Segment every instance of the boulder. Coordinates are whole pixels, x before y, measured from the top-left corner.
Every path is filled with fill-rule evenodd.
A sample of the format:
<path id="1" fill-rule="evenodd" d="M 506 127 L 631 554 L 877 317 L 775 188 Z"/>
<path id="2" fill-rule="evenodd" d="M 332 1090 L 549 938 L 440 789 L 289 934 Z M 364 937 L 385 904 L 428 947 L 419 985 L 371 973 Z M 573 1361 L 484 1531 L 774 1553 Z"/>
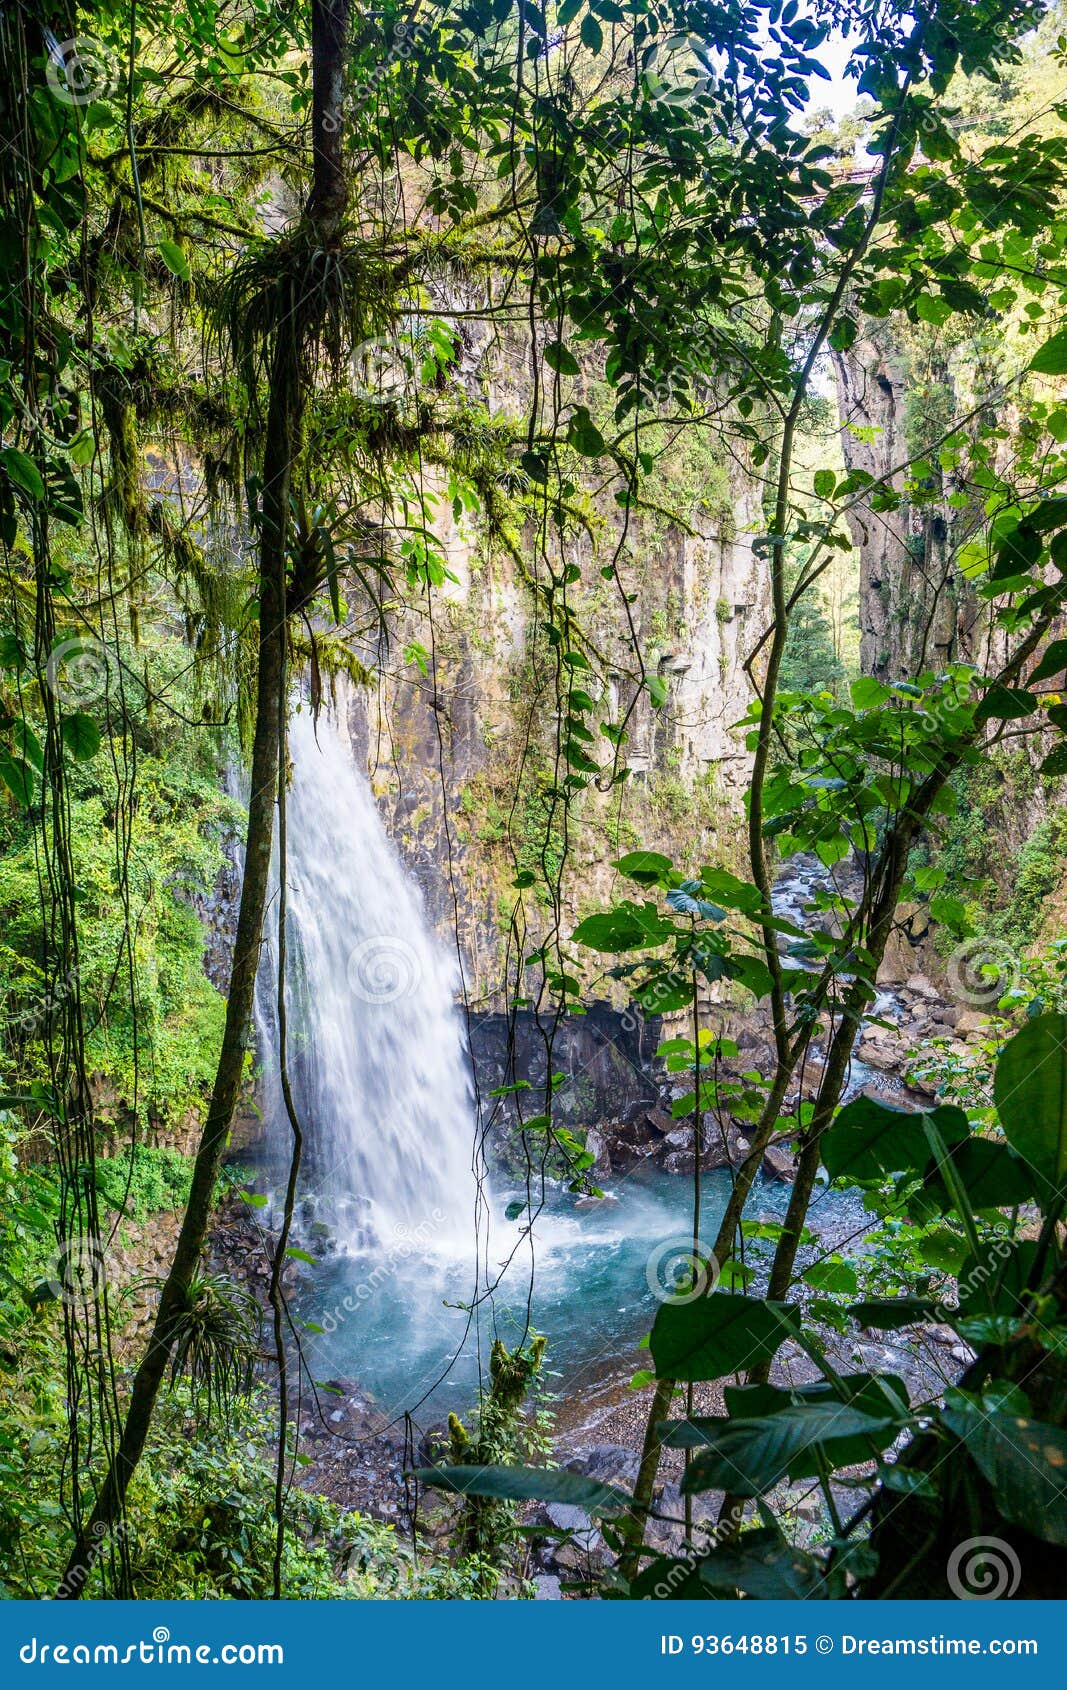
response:
<path id="1" fill-rule="evenodd" d="M 795 1175 L 795 1162 L 792 1154 L 785 1144 L 770 1144 L 766 1149 L 763 1160 L 762 1169 L 764 1176 L 773 1180 L 785 1183 L 791 1183 Z"/>
<path id="2" fill-rule="evenodd" d="M 599 1444 L 593 1446 L 586 1452 L 567 1463 L 569 1470 L 579 1473 L 600 1483 L 615 1484 L 625 1489 L 631 1489 L 636 1482 L 641 1459 L 637 1452 L 619 1444 Z"/>
<path id="3" fill-rule="evenodd" d="M 643 1112 L 642 1119 L 653 1132 L 662 1136 L 667 1136 L 673 1131 L 676 1125 L 675 1119 L 668 1111 L 658 1107 L 654 1107 Z"/>
<path id="4" fill-rule="evenodd" d="M 582 1212 L 592 1210 L 600 1210 L 619 1206 L 619 1198 L 611 1192 L 605 1192 L 601 1196 L 585 1195 L 578 1198 L 575 1203 L 575 1209 Z"/>
<path id="5" fill-rule="evenodd" d="M 583 1571 L 592 1561 L 601 1562 L 605 1556 L 604 1539 L 586 1511 L 574 1505 L 550 1502 L 546 1507 L 547 1516 L 553 1526 L 569 1534 L 563 1541 L 552 1545 L 551 1556 L 556 1566 L 566 1570 Z"/>
<path id="6" fill-rule="evenodd" d="M 960 1012 L 957 1017 L 955 1028 L 956 1034 L 965 1038 L 974 1034 L 984 1034 L 988 1027 L 988 1015 L 977 1010 L 969 1009 Z"/>
<path id="7" fill-rule="evenodd" d="M 886 1033 L 883 1029 L 874 1028 L 865 1030 L 857 1047 L 856 1054 L 861 1062 L 882 1070 L 892 1070 L 900 1067 L 905 1051 L 904 1041 L 894 1034 Z"/>
<path id="8" fill-rule="evenodd" d="M 665 1156 L 663 1164 L 665 1171 L 671 1174 L 692 1174 L 695 1167 L 695 1157 L 692 1151 L 672 1150 Z"/>
<path id="9" fill-rule="evenodd" d="M 535 1575 L 533 1579 L 534 1593 L 534 1600 L 562 1600 L 561 1581 L 557 1575 L 546 1573 L 540 1573 Z"/>

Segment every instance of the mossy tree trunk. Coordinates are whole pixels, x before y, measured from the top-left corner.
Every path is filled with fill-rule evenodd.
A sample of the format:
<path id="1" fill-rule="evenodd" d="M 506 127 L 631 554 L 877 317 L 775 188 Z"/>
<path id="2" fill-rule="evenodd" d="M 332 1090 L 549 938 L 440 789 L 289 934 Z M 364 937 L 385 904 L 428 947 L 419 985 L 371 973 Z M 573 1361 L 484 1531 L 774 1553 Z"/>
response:
<path id="1" fill-rule="evenodd" d="M 76 1540 L 57 1595 L 80 1596 L 100 1543 L 121 1516 L 128 1489 L 144 1450 L 188 1291 L 199 1265 L 210 1221 L 213 1195 L 241 1087 L 250 1030 L 269 884 L 281 741 L 285 725 L 287 554 L 294 467 L 298 460 L 316 324 L 311 319 L 301 277 L 292 278 L 293 314 L 279 329 L 271 352 L 262 466 L 262 502 L 258 564 L 259 636 L 256 704 L 244 870 L 224 1033 L 211 1099 L 194 1166 L 187 1205 L 148 1344 L 135 1375 L 121 1437 L 90 1516 Z M 348 0 L 312 0 L 313 114 L 313 183 L 304 218 L 324 245 L 334 244 L 346 205 L 340 130 L 341 84 L 347 35 Z"/>

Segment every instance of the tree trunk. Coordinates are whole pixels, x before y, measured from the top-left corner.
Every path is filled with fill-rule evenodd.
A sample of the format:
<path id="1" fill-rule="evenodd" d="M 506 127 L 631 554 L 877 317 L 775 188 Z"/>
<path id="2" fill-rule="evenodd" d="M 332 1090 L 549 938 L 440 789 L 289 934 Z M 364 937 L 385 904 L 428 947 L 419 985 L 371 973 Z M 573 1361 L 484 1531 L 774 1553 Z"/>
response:
<path id="1" fill-rule="evenodd" d="M 224 1034 L 210 1105 L 194 1167 L 189 1196 L 171 1265 L 161 1296 L 148 1346 L 135 1375 L 122 1436 L 89 1521 L 74 1547 L 58 1594 L 80 1596 L 93 1556 L 93 1544 L 106 1533 L 120 1514 L 131 1479 L 143 1451 L 173 1345 L 176 1324 L 198 1266 L 209 1221 L 214 1189 L 239 1093 L 252 1014 L 269 879 L 277 782 L 277 750 L 284 706 L 282 694 L 284 607 L 279 598 L 279 584 L 284 578 L 286 528 L 294 447 L 300 432 L 302 397 L 293 359 L 284 349 L 276 350 L 264 456 L 263 522 L 259 571 L 260 632 L 256 710 L 244 871 Z"/>
<path id="2" fill-rule="evenodd" d="M 120 1516 L 131 1479 L 142 1454 L 173 1346 L 176 1326 L 199 1263 L 210 1220 L 213 1193 L 240 1089 L 252 1015 L 269 880 L 281 740 L 285 715 L 287 538 L 293 467 L 300 451 L 311 322 L 297 307 L 273 345 L 263 464 L 263 503 L 258 575 L 260 632 L 256 708 L 245 863 L 223 1041 L 211 1101 L 193 1171 L 189 1200 L 145 1354 L 135 1376 L 122 1435 L 86 1528 L 79 1532 L 58 1594 L 80 1596 L 95 1556 L 93 1548 Z M 304 216 L 324 245 L 333 245 L 347 205 L 341 142 L 342 84 L 348 32 L 349 0 L 312 0 L 313 184 Z"/>

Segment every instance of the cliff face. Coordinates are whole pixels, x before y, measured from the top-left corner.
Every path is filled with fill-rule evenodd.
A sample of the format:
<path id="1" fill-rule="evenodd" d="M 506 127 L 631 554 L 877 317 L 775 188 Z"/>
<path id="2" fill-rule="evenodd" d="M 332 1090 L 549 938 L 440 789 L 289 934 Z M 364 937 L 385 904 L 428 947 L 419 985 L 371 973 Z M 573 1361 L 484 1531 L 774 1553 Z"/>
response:
<path id="1" fill-rule="evenodd" d="M 348 696 L 347 715 L 354 756 L 367 767 L 387 826 L 422 886 L 433 919 L 444 937 L 458 931 L 471 997 L 482 1004 L 497 1002 L 516 867 L 553 869 L 564 847 L 550 799 L 557 728 L 554 676 L 536 600 L 520 563 L 459 526 L 445 503 L 439 531 L 456 581 L 435 593 L 431 613 L 406 618 L 375 688 Z M 665 851 L 682 867 L 735 860 L 750 759 L 732 725 L 746 710 L 750 691 L 742 666 L 763 625 L 764 573 L 750 544 L 757 526 L 754 493 L 742 484 L 723 497 L 721 475 L 713 509 L 701 501 L 688 515 L 693 534 L 648 512 L 632 517 L 620 571 L 645 668 L 667 682 L 667 701 L 659 710 L 638 680 L 630 630 L 617 587 L 600 576 L 618 536 L 609 516 L 598 554 L 587 536 L 575 542 L 583 578 L 574 588 L 574 608 L 597 659 L 598 682 L 580 675 L 599 705 L 589 722 L 618 724 L 636 698 L 622 760 L 633 772 L 625 784 L 603 791 L 595 778 L 574 803 L 567 842 L 560 930 L 566 938 L 579 918 L 610 895 L 613 859 L 638 845 Z M 549 924 L 547 904 L 526 893 L 526 920 L 532 929 Z M 412 638 L 430 653 L 427 676 L 400 655 Z M 606 736 L 588 750 L 606 772 L 611 766 L 611 746 Z"/>
<path id="2" fill-rule="evenodd" d="M 849 526 L 860 557 L 859 609 L 862 671 L 881 680 L 910 678 L 929 668 L 937 673 L 952 661 L 972 658 L 981 635 L 978 599 L 954 561 L 969 525 L 967 511 L 956 512 L 945 502 L 949 491 L 938 468 L 933 500 L 917 506 L 903 497 L 895 509 L 879 509 L 877 500 L 859 505 L 848 515 Z M 847 354 L 835 354 L 834 363 L 845 467 L 885 480 L 896 494 L 904 494 L 904 465 L 916 456 L 916 436 L 931 419 L 917 416 L 913 392 L 909 417 L 909 373 L 904 353 L 888 338 L 883 345 L 861 338 Z"/>
<path id="3" fill-rule="evenodd" d="M 882 680 L 910 679 L 927 670 L 939 673 L 952 661 L 973 662 L 988 673 L 1008 656 L 1007 634 L 991 625 L 987 607 L 957 565 L 958 553 L 985 518 L 981 506 L 956 498 L 966 482 L 941 462 L 937 443 L 951 430 L 951 418 L 968 410 L 965 367 L 957 371 L 935 345 L 903 345 L 887 326 L 876 341 L 862 338 L 847 354 L 834 356 L 845 465 L 886 481 L 902 498 L 895 509 L 879 509 L 876 495 L 856 508 L 848 518 L 860 560 L 861 670 Z M 988 750 L 982 764 L 966 771 L 954 781 L 958 807 L 945 832 L 946 862 L 975 886 L 988 878 L 993 887 L 982 894 L 983 907 L 1003 926 L 1014 905 L 1026 902 L 1025 886 L 1052 887 L 1057 876 L 1041 859 L 1049 852 L 1045 835 L 1062 812 L 1066 783 L 1039 776 L 1037 768 L 1055 740 L 1047 731 Z M 928 470 L 918 502 L 907 497 L 902 466 L 924 453 Z M 1028 917 L 1012 931 L 1036 940 L 1039 921 Z M 1050 901 L 1058 909 L 1067 897 L 1062 882 Z M 928 951 L 923 966 L 936 973 L 937 959 Z M 1054 931 L 1056 922 L 1045 918 L 1044 932 Z"/>

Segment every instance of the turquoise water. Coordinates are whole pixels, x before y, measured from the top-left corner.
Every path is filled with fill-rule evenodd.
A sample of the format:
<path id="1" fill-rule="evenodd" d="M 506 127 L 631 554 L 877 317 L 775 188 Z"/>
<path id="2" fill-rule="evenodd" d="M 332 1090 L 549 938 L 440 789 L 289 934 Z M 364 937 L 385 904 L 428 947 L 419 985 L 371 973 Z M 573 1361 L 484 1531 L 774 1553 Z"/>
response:
<path id="1" fill-rule="evenodd" d="M 533 1248 L 520 1220 L 505 1220 L 506 1204 L 520 1193 L 493 1193 L 489 1246 L 482 1260 L 482 1300 L 473 1310 L 474 1267 L 436 1243 L 432 1210 L 425 1224 L 366 1254 L 331 1255 L 310 1271 L 295 1301 L 295 1314 L 323 1330 L 305 1333 L 305 1349 L 315 1378 L 356 1381 L 391 1416 L 412 1411 L 425 1424 L 452 1408 L 462 1411 L 477 1393 L 480 1366 L 487 1377 L 489 1348 L 496 1335 L 513 1347 L 530 1327 L 548 1337 L 546 1363 L 553 1388 L 565 1395 L 629 1356 L 635 1367 L 643 1364 L 637 1345 L 650 1328 L 660 1298 L 684 1269 L 692 1225 L 692 1187 L 690 1179 L 641 1168 L 608 1187 L 609 1201 L 588 1207 L 564 1191 L 551 1192 L 533 1228 Z M 704 1176 L 700 1236 L 711 1248 L 730 1188 L 730 1173 L 719 1169 Z M 754 1219 L 781 1220 L 789 1199 L 788 1186 L 759 1182 L 746 1211 Z M 852 1229 L 841 1199 L 832 1195 L 814 1210 L 830 1240 Z M 486 1266 L 492 1291 L 485 1291 Z"/>

